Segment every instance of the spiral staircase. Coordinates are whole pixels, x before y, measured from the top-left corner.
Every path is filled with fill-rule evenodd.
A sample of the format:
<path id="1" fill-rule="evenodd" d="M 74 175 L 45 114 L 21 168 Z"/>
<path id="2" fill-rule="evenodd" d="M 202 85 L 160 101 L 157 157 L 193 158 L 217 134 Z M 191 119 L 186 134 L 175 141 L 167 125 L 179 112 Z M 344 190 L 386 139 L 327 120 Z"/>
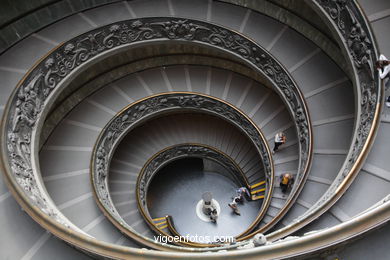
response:
<path id="1" fill-rule="evenodd" d="M 1 2 L 0 65 L 1 160 L 0 197 L 0 222 L 2 229 L 0 240 L 0 259 L 334 259 L 387 259 L 390 254 L 388 246 L 390 210 L 390 165 L 388 161 L 390 111 L 382 104 L 389 94 L 374 67 L 380 53 L 390 56 L 390 46 L 387 31 L 390 21 L 390 2 L 386 0 L 313 0 L 297 1 L 267 0 L 149 0 L 45 1 Z M 222 207 L 217 226 L 197 219 L 195 209 L 201 193 L 211 190 Z M 156 236 L 184 236 L 189 233 L 231 235 L 235 241 L 207 243 L 200 241 L 161 243 Z M 241 208 L 241 216 L 234 216 L 226 204 L 239 186 L 247 187 L 251 195 Z M 290 190 L 284 194 L 279 185 L 280 175 L 289 172 L 295 180 Z M 276 153 L 272 153 L 275 134 L 282 131 L 286 134 L 287 141 Z M 184 163 L 175 175 L 169 166 L 185 158 L 197 158 L 196 164 Z M 189 171 L 194 164 L 201 166 L 202 175 Z M 259 245 L 258 234 L 264 234 L 267 242 Z"/>

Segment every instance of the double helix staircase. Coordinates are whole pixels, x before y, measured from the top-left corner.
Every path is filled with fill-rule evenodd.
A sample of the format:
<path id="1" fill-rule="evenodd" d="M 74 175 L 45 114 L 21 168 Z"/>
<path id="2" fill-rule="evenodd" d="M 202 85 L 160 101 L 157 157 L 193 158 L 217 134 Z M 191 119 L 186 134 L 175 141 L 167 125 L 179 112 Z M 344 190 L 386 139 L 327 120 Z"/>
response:
<path id="1" fill-rule="evenodd" d="M 348 11 L 338 3 L 330 0 L 331 16 L 320 12 L 317 3 L 326 5 L 325 1 L 303 1 L 299 4 L 292 1 L 134 0 L 130 1 L 96 1 L 92 3 L 73 1 L 54 1 L 32 7 L 21 5 L 20 14 L 4 22 L 1 38 L 0 75 L 0 112 L 2 116 L 2 154 L 10 145 L 8 114 L 12 98 L 29 74 L 37 75 L 36 69 L 64 45 L 82 35 L 96 53 L 96 61 L 86 65 L 81 62 L 77 65 L 84 74 L 67 76 L 68 84 L 51 102 L 44 121 L 40 122 L 37 143 L 31 153 L 38 158 L 34 166 L 40 173 L 41 188 L 49 197 L 48 204 L 59 211 L 70 227 L 66 237 L 44 218 L 23 203 L 22 191 L 10 183 L 11 170 L 4 154 L 1 171 L 5 174 L 0 180 L 0 222 L 3 229 L 0 238 L 0 259 L 75 259 L 108 258 L 151 259 L 240 257 L 244 259 L 287 259 L 292 257 L 334 259 L 362 259 L 368 255 L 381 260 L 390 253 L 387 246 L 389 210 L 382 209 L 387 202 L 390 185 L 390 165 L 387 159 L 390 145 L 388 139 L 390 116 L 388 108 L 379 106 L 389 94 L 381 84 L 383 93 L 372 98 L 378 98 L 376 131 L 368 132 L 361 127 L 366 94 L 358 88 L 360 68 L 366 68 L 366 63 L 356 64 L 350 61 L 353 37 L 342 43 L 342 30 L 351 24 L 339 25 L 333 15 L 343 18 Z M 153 239 L 157 234 L 140 211 L 136 191 L 140 172 L 155 154 L 169 147 L 186 143 L 201 144 L 217 150 L 233 160 L 241 170 L 262 215 L 246 234 L 237 234 L 237 243 L 220 247 L 188 247 L 179 244 L 161 245 Z M 284 131 L 288 141 L 272 157 L 272 174 L 269 179 L 261 156 L 251 140 L 240 128 L 215 114 L 196 111 L 160 115 L 141 123 L 126 134 L 115 149 L 108 168 L 107 188 L 113 206 L 135 235 L 131 236 L 115 224 L 107 212 L 99 207 L 97 194 L 91 182 L 91 161 L 97 153 L 95 147 L 107 125 L 128 106 L 154 96 L 177 93 L 205 96 L 220 100 L 244 115 L 261 132 L 270 153 L 273 147 L 275 134 Z M 303 150 L 302 135 L 296 112 L 287 99 L 289 93 L 276 86 L 288 80 L 283 77 L 275 79 L 264 69 L 262 74 L 245 60 L 246 54 L 230 54 L 217 44 L 230 40 L 222 37 L 206 48 L 200 41 L 186 38 L 148 41 L 148 37 L 122 51 L 119 47 L 112 52 L 99 54 L 99 43 L 94 41 L 100 28 L 132 19 L 134 28 L 144 28 L 147 19 L 155 19 L 199 22 L 203 26 L 214 25 L 241 36 L 265 51 L 281 65 L 285 73 L 299 89 L 309 117 L 311 154 Z M 370 38 L 382 54 L 390 56 L 390 45 L 386 30 L 390 22 L 390 4 L 384 0 L 370 1 L 349 1 L 358 7 L 375 38 Z M 291 173 L 297 178 L 303 176 L 288 193 L 283 193 L 279 185 L 279 177 L 285 173 Z M 363 141 L 367 158 L 354 161 L 352 156 L 357 139 Z M 169 234 L 169 222 L 165 216 L 152 216 L 153 224 Z M 250 244 L 255 233 L 264 233 L 270 244 L 252 248 Z M 235 44 L 250 53 L 250 48 L 237 37 Z M 0 12 L 18 12 L 6 3 Z M 351 161 L 356 174 L 343 171 Z M 372 82 L 377 79 L 375 64 L 371 64 Z M 28 150 L 26 143 L 18 141 L 22 151 Z M 117 32 L 115 27 L 109 27 L 113 35 Z M 47 63 L 41 70 L 53 68 Z M 360 35 L 361 43 L 368 39 Z M 69 48 L 67 54 L 72 55 L 73 48 Z M 107 59 L 99 63 L 98 58 Z M 366 133 L 361 137 L 359 131 Z"/>

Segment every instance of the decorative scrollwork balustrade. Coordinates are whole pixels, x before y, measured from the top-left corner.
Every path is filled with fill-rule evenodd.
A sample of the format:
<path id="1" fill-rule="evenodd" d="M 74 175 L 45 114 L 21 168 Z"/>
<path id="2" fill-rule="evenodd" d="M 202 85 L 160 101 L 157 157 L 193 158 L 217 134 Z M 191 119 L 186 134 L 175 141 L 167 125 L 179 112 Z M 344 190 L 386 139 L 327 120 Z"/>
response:
<path id="1" fill-rule="evenodd" d="M 343 194 L 357 175 L 367 156 L 370 148 L 373 143 L 378 126 L 382 104 L 383 88 L 375 68 L 375 64 L 378 57 L 378 53 L 374 37 L 372 33 L 368 22 L 360 9 L 359 5 L 354 0 L 316 0 L 307 2 L 325 19 L 329 21 L 330 27 L 333 31 L 343 50 L 355 77 L 353 81 L 355 87 L 356 105 L 356 114 L 355 129 L 350 149 L 341 169 L 333 182 L 329 188 L 319 200 L 306 212 L 297 218 L 288 226 L 270 234 L 269 238 L 274 240 L 290 234 L 314 220 L 333 205 Z"/>
<path id="2" fill-rule="evenodd" d="M 151 158 L 147 162 L 141 170 L 137 180 L 136 189 L 136 193 L 138 206 L 144 218 L 152 229 L 157 233 L 162 233 L 167 236 L 168 236 L 154 225 L 150 215 L 149 215 L 147 207 L 147 192 L 151 181 L 157 172 L 170 162 L 183 158 L 194 157 L 211 160 L 216 162 L 223 166 L 228 171 L 230 175 L 234 176 L 240 186 L 244 186 L 250 189 L 250 185 L 245 174 L 236 162 L 232 158 L 213 147 L 202 144 L 189 143 L 187 144 L 180 144 L 169 147 L 157 153 Z M 268 207 L 262 207 L 258 215 L 263 216 Z M 265 194 L 271 195 L 268 191 L 264 191 Z M 260 216 L 256 221 L 262 220 Z M 254 226 L 258 223 L 255 223 L 251 226 Z M 267 180 L 268 183 L 271 180 Z"/>
<path id="3" fill-rule="evenodd" d="M 266 198 L 263 203 L 261 208 L 262 215 L 259 215 L 252 227 L 254 227 L 260 220 L 268 207 L 273 188 L 274 178 L 274 171 L 271 153 L 265 138 L 258 127 L 244 114 L 223 100 L 200 94 L 196 94 L 191 92 L 171 92 L 159 94 L 143 99 L 130 105 L 117 114 L 103 129 L 95 145 L 91 165 L 91 177 L 95 194 L 99 205 L 105 213 L 110 215 L 114 224 L 126 232 L 134 233 L 134 230 L 125 222 L 117 211 L 111 199 L 108 187 L 108 179 L 109 167 L 112 156 L 116 148 L 124 136 L 141 123 L 160 115 L 170 113 L 175 113 L 189 111 L 211 114 L 217 116 L 238 128 L 251 142 L 256 149 L 261 159 L 263 165 L 266 182 Z M 145 203 L 146 191 L 147 183 L 155 172 L 152 167 L 157 168 L 164 162 L 154 159 L 152 164 L 148 164 L 144 170 L 142 171 L 137 183 L 137 192 L 138 200 Z M 175 149 L 171 149 L 164 152 L 162 157 L 157 157 L 157 159 L 166 159 L 173 152 L 177 152 L 181 153 L 185 150 L 189 153 L 205 153 L 213 158 L 217 156 L 224 161 L 226 161 L 232 170 L 236 169 L 233 163 L 221 158 L 220 154 L 213 152 L 209 149 L 197 149 L 190 146 L 179 146 Z M 141 205 L 141 211 L 151 227 L 154 227 L 151 220 L 144 211 L 144 205 Z"/>
<path id="4" fill-rule="evenodd" d="M 39 169 L 38 152 L 40 134 L 42 126 L 57 97 L 66 87 L 69 82 L 86 66 L 90 63 L 96 62 L 113 52 L 118 52 L 134 44 L 149 44 L 164 41 L 179 41 L 202 45 L 211 48 L 215 48 L 239 59 L 269 80 L 279 94 L 285 101 L 296 124 L 299 140 L 299 145 L 301 154 L 298 173 L 296 179 L 298 183 L 303 183 L 310 164 L 312 153 L 312 137 L 310 121 L 307 109 L 301 93 L 292 79 L 282 65 L 278 62 L 265 50 L 252 41 L 237 33 L 222 27 L 203 22 L 188 19 L 166 18 L 145 18 L 120 22 L 102 27 L 76 37 L 53 50 L 33 67 L 19 83 L 10 98 L 4 111 L 4 118 L 1 130 L 2 165 L 10 188 L 17 199 L 30 215 L 56 235 L 69 241 L 74 241 L 75 245 L 82 243 L 85 249 L 85 239 L 91 239 L 76 227 L 57 209 L 44 187 Z M 70 239 L 68 235 L 71 229 L 75 239 Z"/>
<path id="5" fill-rule="evenodd" d="M 183 158 L 194 157 L 212 160 L 223 166 L 235 179 L 239 181 L 239 185 L 245 186 L 249 189 L 249 183 L 244 173 L 236 162 L 232 158 L 215 148 L 203 144 L 191 143 L 187 143 L 185 144 L 180 144 L 165 148 L 165 149 L 157 153 L 147 161 L 137 178 L 136 193 L 138 206 L 145 220 L 156 233 L 168 236 L 169 235 L 156 227 L 153 222 L 148 212 L 147 203 L 147 192 L 151 181 L 157 172 L 170 162 Z M 266 211 L 267 207 L 263 207 L 259 213 L 259 215 Z"/>
<path id="6" fill-rule="evenodd" d="M 245 174 L 239 166 L 230 156 L 215 148 L 207 145 L 195 143 L 188 143 L 184 144 L 180 144 L 165 148 L 164 150 L 158 152 L 151 158 L 147 162 L 142 169 L 137 179 L 136 189 L 137 201 L 141 209 L 147 211 L 147 192 L 151 181 L 157 172 L 166 165 L 171 162 L 182 158 L 193 157 L 212 160 L 224 167 L 234 179 L 239 181 L 239 185 L 247 187 L 249 189 L 250 185 Z"/>

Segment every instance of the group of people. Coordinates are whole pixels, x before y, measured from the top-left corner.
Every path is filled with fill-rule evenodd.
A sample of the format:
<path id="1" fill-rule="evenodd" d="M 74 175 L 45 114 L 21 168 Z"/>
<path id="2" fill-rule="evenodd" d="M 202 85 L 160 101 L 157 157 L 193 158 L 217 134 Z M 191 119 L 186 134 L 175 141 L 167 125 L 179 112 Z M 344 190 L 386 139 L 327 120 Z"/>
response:
<path id="1" fill-rule="evenodd" d="M 236 190 L 236 195 L 232 198 L 232 202 L 227 205 L 232 209 L 234 214 L 239 215 L 241 215 L 240 210 L 239 212 L 238 205 L 239 203 L 243 203 L 245 199 L 246 196 L 247 200 L 251 199 L 251 195 L 249 191 L 246 187 L 241 187 Z M 285 173 L 280 176 L 280 189 L 281 187 L 283 193 L 286 193 L 292 186 L 294 182 L 294 177 L 289 173 Z"/>
<path id="2" fill-rule="evenodd" d="M 380 55 L 379 59 L 376 64 L 376 68 L 377 68 L 379 72 L 379 76 L 383 81 L 384 79 L 385 88 L 387 91 L 390 85 L 390 60 L 388 60 L 383 54 L 381 55 Z M 280 186 L 282 190 L 283 193 L 287 192 L 291 187 L 291 186 L 294 182 L 294 178 L 293 177 L 290 173 L 285 173 L 280 176 Z M 278 151 L 280 146 L 286 143 L 287 139 L 285 134 L 283 132 L 279 132 L 275 135 L 274 142 L 274 147 L 272 152 L 273 154 Z M 385 102 L 386 106 L 390 108 L 390 96 L 387 96 Z"/>
<path id="3" fill-rule="evenodd" d="M 289 173 L 285 173 L 280 176 L 280 186 L 282 190 L 283 193 L 286 193 L 289 188 L 290 190 L 290 188 L 294 181 L 292 175 Z M 274 143 L 273 154 L 277 151 L 281 145 L 285 144 L 287 140 L 286 135 L 282 132 L 278 132 L 275 136 Z"/>
<path id="4" fill-rule="evenodd" d="M 249 191 L 246 187 L 241 187 L 236 190 L 236 195 L 232 198 L 232 202 L 227 205 L 232 209 L 234 214 L 241 215 L 241 214 L 238 208 L 238 204 L 244 202 L 246 196 L 248 200 L 251 199 L 251 195 Z M 204 212 L 210 219 L 215 224 L 218 216 L 216 208 L 210 203 L 205 202 L 204 208 Z M 275 142 L 273 152 L 274 153 L 278 150 L 281 145 L 285 144 L 287 139 L 285 134 L 282 132 L 278 132 L 275 136 Z M 283 192 L 286 192 L 293 182 L 293 178 L 289 173 L 287 175 L 281 178 L 280 186 Z"/>
<path id="5" fill-rule="evenodd" d="M 377 62 L 376 66 L 379 71 L 379 75 L 381 79 L 385 79 L 386 90 L 390 84 L 390 61 L 384 55 L 380 55 L 380 57 Z M 233 211 L 235 215 L 241 215 L 241 214 L 238 208 L 238 203 L 244 203 L 245 194 L 249 198 L 251 198 L 250 193 L 246 187 L 241 187 L 236 190 L 236 196 L 234 196 L 232 202 L 228 204 Z M 293 176 L 289 173 L 285 173 L 280 176 L 280 187 L 283 193 L 286 193 L 290 189 L 294 182 Z M 273 154 L 278 151 L 280 146 L 286 143 L 287 139 L 285 134 L 283 132 L 279 132 L 275 135 L 274 142 L 274 147 L 272 152 Z M 386 106 L 390 108 L 390 95 L 386 99 Z"/>
<path id="6" fill-rule="evenodd" d="M 240 188 L 236 190 L 236 196 L 232 197 L 233 201 L 227 205 L 233 210 L 233 213 L 237 215 L 241 215 L 241 214 L 238 208 L 238 203 L 243 203 L 245 198 L 245 194 L 248 198 L 252 197 L 250 195 L 250 193 L 246 187 L 240 187 Z"/>
<path id="7" fill-rule="evenodd" d="M 249 191 L 246 187 L 240 187 L 240 188 L 236 190 L 236 194 L 237 195 L 232 198 L 232 202 L 228 204 L 231 209 L 232 209 L 234 214 L 238 215 L 242 215 L 241 214 L 238 208 L 238 203 L 242 203 L 244 202 L 245 194 L 249 200 L 251 197 L 251 195 Z M 281 176 L 280 188 L 281 187 L 283 192 L 287 192 L 287 191 L 291 186 L 293 182 L 293 178 L 292 175 L 287 173 Z M 273 154 L 278 151 L 279 147 L 284 144 L 285 144 L 287 140 L 286 136 L 283 132 L 279 132 L 275 135 L 274 142 L 274 147 L 272 152 Z"/>

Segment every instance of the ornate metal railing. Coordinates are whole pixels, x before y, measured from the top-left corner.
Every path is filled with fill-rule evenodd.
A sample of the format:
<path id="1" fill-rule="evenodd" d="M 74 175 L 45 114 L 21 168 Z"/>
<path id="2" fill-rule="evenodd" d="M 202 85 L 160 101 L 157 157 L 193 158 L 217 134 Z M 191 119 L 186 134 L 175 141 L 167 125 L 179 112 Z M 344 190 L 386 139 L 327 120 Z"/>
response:
<path id="1" fill-rule="evenodd" d="M 157 172 L 166 165 L 171 162 L 182 158 L 191 157 L 206 159 L 208 159 L 216 162 L 222 166 L 232 175 L 239 181 L 238 185 L 247 187 L 249 189 L 250 185 L 245 174 L 237 163 L 229 156 L 223 152 L 213 147 L 204 144 L 194 143 L 185 143 L 168 147 L 158 152 L 147 161 L 141 170 L 139 175 L 138 175 L 136 187 L 137 202 L 142 210 L 147 209 L 147 192 L 151 181 Z"/>
<path id="2" fill-rule="evenodd" d="M 7 106 L 2 128 L 2 158 L 3 164 L 11 190 L 28 213 L 44 226 L 73 244 L 77 245 L 94 253 L 121 258 L 132 256 L 138 256 L 139 250 L 126 249 L 118 246 L 110 246 L 84 236 L 53 221 L 58 216 L 56 211 L 52 210 L 50 202 L 46 197 L 41 195 L 42 189 L 31 189 L 39 180 L 31 164 L 37 165 L 29 160 L 37 150 L 31 150 L 34 140 L 30 134 L 40 128 L 36 125 L 39 117 L 45 118 L 42 112 L 42 103 L 49 103 L 46 96 L 55 88 L 58 82 L 54 81 L 53 85 L 47 83 L 42 84 L 42 79 L 50 79 L 50 73 L 63 74 L 62 79 L 68 74 L 67 69 L 71 63 L 60 69 L 53 69 L 53 64 L 48 61 L 47 68 L 38 66 L 24 80 L 18 87 Z M 373 64 L 377 56 L 374 41 L 366 22 L 356 3 L 352 1 L 317 1 L 320 6 L 317 10 L 331 21 L 335 27 L 341 25 L 340 32 L 344 31 L 348 37 L 340 36 L 341 41 L 345 47 L 345 51 L 351 59 L 355 71 L 367 75 L 372 73 L 374 77 L 371 84 L 365 79 L 360 86 L 360 77 L 355 80 L 355 86 L 361 96 L 359 100 L 360 112 L 367 111 L 364 116 L 359 117 L 357 129 L 364 130 L 359 139 L 355 135 L 354 139 L 353 156 L 349 156 L 348 163 L 354 164 L 343 169 L 350 169 L 345 172 L 341 183 L 348 183 L 353 177 L 352 173 L 356 173 L 371 143 L 375 133 L 374 129 L 377 122 L 381 96 L 379 81 L 373 70 L 369 69 L 368 73 L 362 72 Z M 327 246 L 342 238 L 346 239 L 352 237 L 351 230 L 357 234 L 361 233 L 376 226 L 380 223 L 388 219 L 390 204 L 387 199 L 379 206 L 351 221 L 346 222 L 340 226 L 294 241 L 295 246 L 291 248 L 291 243 L 280 243 L 273 256 L 292 255 L 292 249 L 297 254 L 306 250 Z M 153 252 L 144 251 L 142 256 L 157 259 L 172 259 L 176 255 L 167 253 L 158 255 Z M 236 254 L 243 258 L 248 255 L 264 253 L 270 246 Z M 12 121 L 17 123 L 24 122 L 23 130 L 18 129 L 12 130 Z M 204 254 L 205 258 L 224 257 L 228 253 L 219 253 L 217 254 Z M 345 26 L 345 18 L 350 21 L 354 21 L 355 26 Z M 37 88 L 40 96 L 39 102 L 35 102 Z M 369 53 L 362 51 L 365 47 L 355 47 L 360 45 L 368 47 Z M 345 186 L 339 186 L 335 192 L 341 192 Z M 374 107 L 373 115 L 371 115 L 370 107 Z M 7 154 L 11 151 L 12 157 Z M 31 88 L 25 88 L 30 84 Z M 51 67 L 51 72 L 47 74 Z M 20 95 L 20 99 L 15 98 Z"/>
<path id="3" fill-rule="evenodd" d="M 300 91 L 287 72 L 267 51 L 241 35 L 221 27 L 200 21 L 171 18 L 147 18 L 120 22 L 102 27 L 81 35 L 59 46 L 37 63 L 19 83 L 10 98 L 5 108 L 1 131 L 1 153 L 2 163 L 10 189 L 19 202 L 32 217 L 53 233 L 73 244 L 94 252 L 96 246 L 88 247 L 89 243 L 98 243 L 97 241 L 87 242 L 90 238 L 66 219 L 56 207 L 45 190 L 42 183 L 38 159 L 38 151 L 41 128 L 56 99 L 69 83 L 84 67 L 103 59 L 111 53 L 116 53 L 124 50 L 133 44 L 150 43 L 165 41 L 182 41 L 217 49 L 237 58 L 267 78 L 285 101 L 297 126 L 301 156 L 297 181 L 304 181 L 310 162 L 312 148 L 311 139 L 311 131 L 308 113 Z M 143 241 L 135 240 L 151 246 L 155 245 L 150 241 Z M 72 239 L 68 236 L 72 232 Z"/>
<path id="4" fill-rule="evenodd" d="M 108 186 L 108 177 L 110 161 L 118 145 L 124 136 L 141 123 L 163 114 L 190 111 L 211 114 L 219 117 L 237 127 L 250 141 L 256 149 L 262 161 L 266 182 L 266 198 L 263 203 L 259 215 L 251 226 L 251 228 L 255 227 L 265 213 L 265 211 L 268 207 L 273 188 L 274 176 L 273 164 L 270 150 L 264 136 L 256 125 L 244 114 L 225 101 L 212 97 L 201 94 L 197 94 L 190 92 L 170 92 L 156 95 L 142 99 L 130 105 L 121 111 L 114 117 L 110 121 L 103 129 L 95 145 L 92 158 L 91 169 L 91 177 L 94 191 L 98 204 L 105 214 L 110 216 L 110 220 L 125 233 L 131 233 L 135 234 L 133 229 L 125 222 L 117 211 L 111 199 Z M 153 163 L 147 163 L 142 170 L 137 183 L 137 196 L 138 200 L 141 204 L 141 212 L 151 227 L 155 228 L 149 216 L 145 212 L 144 204 L 146 201 L 146 188 L 148 183 L 156 169 L 168 156 L 172 156 L 171 152 L 183 152 L 187 149 L 187 153 L 206 153 L 213 158 L 219 154 L 211 155 L 211 149 L 204 151 L 195 149 L 190 146 L 179 146 L 180 150 L 174 149 L 165 150 L 162 157 L 158 155 L 152 158 Z M 236 168 L 233 163 L 228 163 L 234 168 Z M 155 230 L 157 233 L 162 231 Z"/>
<path id="5" fill-rule="evenodd" d="M 165 233 L 160 229 L 155 226 L 147 208 L 147 192 L 151 181 L 157 172 L 170 162 L 184 158 L 195 157 L 212 160 L 218 163 L 228 170 L 229 174 L 235 176 L 235 179 L 239 180 L 238 185 L 247 187 L 249 189 L 250 185 L 245 174 L 234 160 L 230 156 L 215 148 L 207 145 L 194 143 L 190 143 L 186 144 L 180 144 L 168 147 L 152 156 L 145 164 L 137 178 L 136 190 L 137 202 L 141 213 L 148 224 L 157 234 L 161 234 L 165 236 L 169 236 L 169 234 Z M 261 220 L 261 219 L 268 207 L 262 207 L 258 215 L 257 222 Z M 267 190 L 263 193 L 270 195 L 269 190 Z M 265 182 L 269 185 L 269 179 Z M 255 223 L 250 226 L 255 226 L 257 223 Z"/>
<path id="6" fill-rule="evenodd" d="M 370 26 L 357 3 L 354 1 L 318 0 L 314 1 L 307 1 L 324 19 L 329 20 L 330 27 L 336 36 L 336 38 L 344 48 L 343 51 L 355 76 L 354 82 L 356 101 L 357 99 L 355 129 L 349 152 L 343 165 L 334 181 L 322 197 L 306 212 L 297 218 L 289 225 L 269 235 L 269 239 L 274 240 L 290 234 L 308 224 L 317 218 L 332 206 L 344 193 L 359 172 L 374 140 L 379 121 L 383 91 L 375 66 L 378 56 L 378 52 L 375 43 L 375 39 L 371 31 Z"/>

